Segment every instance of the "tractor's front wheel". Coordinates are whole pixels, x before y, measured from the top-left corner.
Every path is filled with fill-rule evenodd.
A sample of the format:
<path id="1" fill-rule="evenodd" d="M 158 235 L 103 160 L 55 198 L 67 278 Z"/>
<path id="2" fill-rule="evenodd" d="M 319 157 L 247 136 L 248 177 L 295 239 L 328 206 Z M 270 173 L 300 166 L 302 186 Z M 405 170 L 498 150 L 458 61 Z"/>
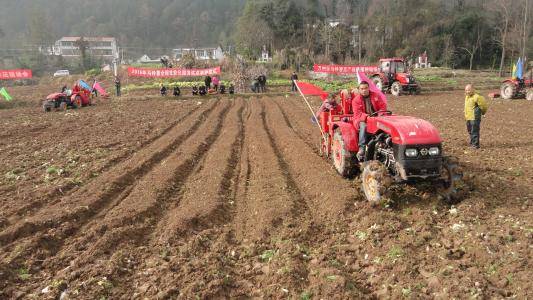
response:
<path id="1" fill-rule="evenodd" d="M 516 93 L 516 86 L 514 83 L 510 82 L 504 82 L 506 83 L 502 84 L 500 92 L 502 98 L 508 100 L 514 98 Z"/>
<path id="2" fill-rule="evenodd" d="M 439 194 L 445 202 L 450 203 L 454 203 L 460 200 L 464 189 L 464 185 L 462 181 L 463 175 L 456 158 L 448 157 L 444 157 L 441 172 L 440 180 L 441 186 L 438 190 Z"/>
<path id="3" fill-rule="evenodd" d="M 395 81 L 391 86 L 391 94 L 395 96 L 400 96 L 402 93 L 402 86 L 399 81 Z"/>
<path id="4" fill-rule="evenodd" d="M 348 150 L 342 136 L 340 129 L 335 129 L 334 136 L 332 142 L 332 156 L 333 164 L 338 173 L 344 177 L 348 177 L 353 175 L 356 168 L 356 158 L 355 153 Z"/>
<path id="5" fill-rule="evenodd" d="M 526 99 L 529 101 L 533 101 L 533 88 L 531 88 L 527 90 L 526 95 Z"/>
<path id="6" fill-rule="evenodd" d="M 362 188 L 366 198 L 372 206 L 376 206 L 385 203 L 387 200 L 387 193 L 388 189 L 392 182 L 392 180 L 388 173 L 386 168 L 381 162 L 376 160 L 371 160 L 373 161 L 366 162 L 363 168 L 361 176 L 362 184 Z"/>

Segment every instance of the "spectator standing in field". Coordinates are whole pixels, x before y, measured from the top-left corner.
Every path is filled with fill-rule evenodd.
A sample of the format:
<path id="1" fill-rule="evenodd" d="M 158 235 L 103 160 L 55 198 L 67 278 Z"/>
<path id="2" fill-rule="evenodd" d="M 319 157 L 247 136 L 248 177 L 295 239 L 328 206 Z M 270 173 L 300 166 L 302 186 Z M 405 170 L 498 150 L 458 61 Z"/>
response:
<path id="1" fill-rule="evenodd" d="M 119 77 L 117 76 L 116 75 L 114 82 L 116 90 L 116 96 L 121 96 L 121 82 Z"/>
<path id="2" fill-rule="evenodd" d="M 211 85 L 212 79 L 209 75 L 207 75 L 204 80 L 206 90 L 207 89 L 209 89 Z"/>
<path id="3" fill-rule="evenodd" d="M 293 72 L 290 79 L 291 79 L 291 90 L 292 92 L 296 92 L 297 91 L 296 82 L 298 80 L 298 76 L 296 72 Z"/>
<path id="4" fill-rule="evenodd" d="M 480 149 L 480 129 L 481 119 L 486 113 L 488 109 L 488 104 L 485 100 L 483 96 L 479 95 L 475 90 L 472 84 L 468 84 L 465 88 L 465 106 L 464 110 L 467 130 L 470 138 L 469 141 L 469 146 L 475 149 Z"/>

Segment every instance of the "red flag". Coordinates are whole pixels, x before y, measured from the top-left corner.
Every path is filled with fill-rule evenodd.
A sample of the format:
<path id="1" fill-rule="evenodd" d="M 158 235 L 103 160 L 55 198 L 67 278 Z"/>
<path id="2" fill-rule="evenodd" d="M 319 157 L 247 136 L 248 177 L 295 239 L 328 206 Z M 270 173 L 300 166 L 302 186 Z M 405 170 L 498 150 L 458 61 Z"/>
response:
<path id="1" fill-rule="evenodd" d="M 319 96 L 323 100 L 327 99 L 328 93 L 321 89 L 321 88 L 314 85 L 313 84 L 304 82 L 296 81 L 296 84 L 303 95 L 308 95 Z"/>

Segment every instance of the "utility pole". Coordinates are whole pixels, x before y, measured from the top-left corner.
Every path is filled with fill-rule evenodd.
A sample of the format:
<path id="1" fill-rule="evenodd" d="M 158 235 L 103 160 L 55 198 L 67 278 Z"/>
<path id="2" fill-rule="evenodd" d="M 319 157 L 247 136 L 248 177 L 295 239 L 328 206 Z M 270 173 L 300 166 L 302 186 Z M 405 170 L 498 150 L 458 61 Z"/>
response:
<path id="1" fill-rule="evenodd" d="M 525 7 L 523 33 L 523 40 L 522 57 L 524 60 L 525 62 L 526 58 L 526 49 L 528 32 L 528 28 L 527 24 L 528 22 L 527 15 L 528 17 L 529 0 L 525 0 Z"/>

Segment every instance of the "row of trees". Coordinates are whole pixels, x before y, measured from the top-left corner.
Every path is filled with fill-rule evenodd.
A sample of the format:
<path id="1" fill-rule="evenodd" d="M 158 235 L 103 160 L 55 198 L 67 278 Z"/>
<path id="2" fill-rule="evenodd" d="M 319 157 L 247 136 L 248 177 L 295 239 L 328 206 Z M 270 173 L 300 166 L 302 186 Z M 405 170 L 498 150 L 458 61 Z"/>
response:
<path id="1" fill-rule="evenodd" d="M 503 70 L 519 56 L 531 57 L 533 48 L 532 26 L 533 12 L 533 0 L 240 0 L 166 0 L 154 1 L 132 0 L 64 0 L 44 1 L 20 0 L 5 2 L 0 13 L 0 48 L 21 48 L 49 45 L 62 36 L 115 36 L 127 53 L 169 52 L 172 47 L 235 46 L 242 55 L 254 59 L 258 58 L 262 48 L 266 46 L 275 56 L 277 62 L 286 66 L 326 62 L 346 63 L 353 62 L 374 62 L 377 58 L 387 56 L 415 56 L 426 50 L 433 65 L 470 68 L 485 67 Z"/>
<path id="2" fill-rule="evenodd" d="M 262 45 L 266 45 L 275 52 L 285 48 L 285 53 L 289 53 L 293 50 L 300 55 L 299 61 L 331 61 L 339 63 L 358 61 L 374 62 L 378 57 L 393 56 L 411 57 L 427 51 L 433 64 L 451 67 L 486 67 L 504 69 L 511 60 L 515 60 L 519 56 L 532 56 L 533 40 L 531 29 L 533 10 L 531 0 L 394 0 L 309 0 L 305 1 L 287 0 L 256 0 L 247 2 L 242 15 L 237 22 L 235 38 L 241 52 L 251 57 L 257 56 Z"/>

